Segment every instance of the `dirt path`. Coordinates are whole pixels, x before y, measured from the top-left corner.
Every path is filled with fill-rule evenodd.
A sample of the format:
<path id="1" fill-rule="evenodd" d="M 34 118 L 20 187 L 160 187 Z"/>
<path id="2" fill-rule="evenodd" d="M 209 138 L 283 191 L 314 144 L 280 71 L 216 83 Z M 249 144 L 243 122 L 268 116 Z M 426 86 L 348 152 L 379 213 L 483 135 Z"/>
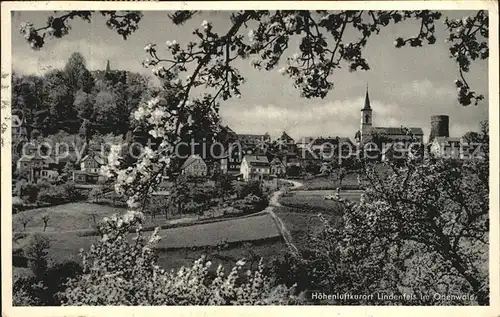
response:
<path id="1" fill-rule="evenodd" d="M 296 257 L 301 256 L 297 248 L 293 243 L 292 236 L 284 223 L 274 212 L 274 208 L 281 206 L 279 199 L 283 192 L 282 190 L 277 190 L 279 191 L 274 192 L 270 199 L 269 203 L 269 207 L 267 207 L 264 211 L 268 213 L 273 219 L 282 236 L 290 250 Z M 294 189 L 300 188 L 304 185 L 298 181 L 288 180 L 282 180 L 292 184 Z"/>

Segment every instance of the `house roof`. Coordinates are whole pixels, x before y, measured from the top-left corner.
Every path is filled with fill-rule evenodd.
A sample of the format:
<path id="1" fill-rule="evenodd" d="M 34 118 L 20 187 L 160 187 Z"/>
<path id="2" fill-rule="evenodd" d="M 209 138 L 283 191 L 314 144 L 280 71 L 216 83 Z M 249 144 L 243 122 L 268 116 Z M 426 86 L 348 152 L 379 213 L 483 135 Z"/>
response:
<path id="1" fill-rule="evenodd" d="M 389 135 L 405 135 L 407 134 L 404 129 L 403 127 L 373 127 L 372 132 L 384 134 Z M 422 135 L 424 134 L 422 128 L 415 127 L 412 127 L 408 128 L 412 133 L 414 135 Z"/>
<path id="2" fill-rule="evenodd" d="M 275 157 L 270 163 L 272 165 L 283 165 L 283 163 L 279 158 Z"/>
<path id="3" fill-rule="evenodd" d="M 294 141 L 294 139 L 292 138 L 284 131 L 281 136 L 280 138 L 281 140 L 290 141 Z"/>
<path id="4" fill-rule="evenodd" d="M 198 155 L 196 154 L 192 154 L 194 155 L 189 156 L 183 164 L 181 168 L 182 169 L 184 169 L 196 162 L 201 160 L 201 162 L 205 163 L 203 159 Z"/>
<path id="5" fill-rule="evenodd" d="M 41 155 L 36 154 L 35 155 L 31 155 L 29 156 L 25 155 L 21 157 L 18 161 L 24 162 L 35 161 L 33 160 L 42 161 L 46 161 L 47 159 L 40 156 Z"/>
<path id="6" fill-rule="evenodd" d="M 251 165 L 269 165 L 269 161 L 266 155 L 245 155 L 243 159 L 244 160 L 245 160 Z"/>
<path id="7" fill-rule="evenodd" d="M 238 139 L 243 142 L 246 142 L 257 143 L 265 139 L 265 135 L 253 134 L 237 134 Z"/>
<path id="8" fill-rule="evenodd" d="M 302 144 L 307 144 L 311 142 L 315 139 L 317 138 L 313 137 L 302 137 L 295 143 Z"/>
<path id="9" fill-rule="evenodd" d="M 83 158 L 82 158 L 80 162 L 85 162 L 85 161 L 90 159 L 93 158 L 97 163 L 102 165 L 106 164 L 107 160 L 106 158 L 96 153 L 92 153 L 88 155 L 87 155 Z"/>

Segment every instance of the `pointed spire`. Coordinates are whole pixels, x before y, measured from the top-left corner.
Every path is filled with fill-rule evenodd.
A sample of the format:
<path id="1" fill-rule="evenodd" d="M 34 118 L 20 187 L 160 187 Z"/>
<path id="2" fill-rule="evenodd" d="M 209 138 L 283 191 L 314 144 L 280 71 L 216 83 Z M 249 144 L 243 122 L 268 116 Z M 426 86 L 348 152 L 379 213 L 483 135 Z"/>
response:
<path id="1" fill-rule="evenodd" d="M 368 83 L 366 87 L 365 102 L 363 110 L 371 110 L 370 102 L 369 98 L 368 89 Z"/>
<path id="2" fill-rule="evenodd" d="M 110 63 L 108 59 L 107 61 L 106 68 L 106 72 L 110 72 L 111 71 L 110 67 Z"/>

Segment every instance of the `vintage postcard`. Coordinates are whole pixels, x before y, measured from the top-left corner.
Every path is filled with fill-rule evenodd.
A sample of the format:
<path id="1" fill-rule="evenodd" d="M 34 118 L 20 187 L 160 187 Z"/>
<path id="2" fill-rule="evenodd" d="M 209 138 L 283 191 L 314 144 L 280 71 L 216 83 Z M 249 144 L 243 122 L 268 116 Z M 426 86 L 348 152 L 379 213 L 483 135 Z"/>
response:
<path id="1" fill-rule="evenodd" d="M 360 1 L 218 2 L 2 2 L 2 201 L 2 312 L 3 316 L 192 315 L 311 315 L 348 316 L 499 316 L 499 174 L 498 3 L 491 1 L 457 2 L 435 1 Z"/>

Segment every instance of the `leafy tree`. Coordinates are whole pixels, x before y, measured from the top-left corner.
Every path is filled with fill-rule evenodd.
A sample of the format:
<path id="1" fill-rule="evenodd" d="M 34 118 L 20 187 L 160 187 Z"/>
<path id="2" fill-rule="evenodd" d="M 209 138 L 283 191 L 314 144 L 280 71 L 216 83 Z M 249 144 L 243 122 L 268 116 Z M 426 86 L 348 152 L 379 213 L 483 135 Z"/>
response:
<path id="1" fill-rule="evenodd" d="M 43 275 L 47 268 L 48 263 L 47 260 L 47 249 L 51 246 L 48 238 L 39 234 L 35 234 L 30 237 L 28 244 L 23 250 L 24 255 L 28 260 L 28 266 L 32 271 L 36 278 L 41 279 Z"/>
<path id="2" fill-rule="evenodd" d="M 64 68 L 65 78 L 66 76 L 68 86 L 74 91 L 78 91 L 80 90 L 86 93 L 90 93 L 94 84 L 94 80 L 90 72 L 86 67 L 86 63 L 85 59 L 81 53 L 75 52 L 70 56 Z"/>
<path id="3" fill-rule="evenodd" d="M 12 113 L 17 114 L 20 118 L 24 119 L 28 134 L 31 135 L 31 130 L 35 127 L 41 127 L 41 120 L 38 113 L 42 108 L 44 97 L 45 99 L 45 94 L 43 78 L 31 75 L 27 76 L 25 75 L 19 75 L 14 72 L 12 75 Z"/>
<path id="4" fill-rule="evenodd" d="M 223 201 L 234 192 L 235 188 L 233 182 L 233 180 L 231 176 L 227 174 L 220 174 L 215 181 L 215 189 L 218 197 L 221 197 Z"/>
<path id="5" fill-rule="evenodd" d="M 78 130 L 79 122 L 77 119 L 77 113 L 73 105 L 73 92 L 68 84 L 64 71 L 54 70 L 44 75 L 44 90 L 47 91 L 47 96 L 44 100 L 44 108 L 48 110 L 49 115 L 48 120 L 50 124 L 50 133 L 54 133 L 60 130 L 66 130 L 67 132 L 74 133 Z"/>
<path id="6" fill-rule="evenodd" d="M 189 198 L 190 189 L 188 185 L 187 178 L 183 175 L 179 175 L 176 179 L 173 187 L 170 194 L 171 198 L 171 202 L 176 206 L 178 214 L 183 212 L 184 206 L 187 202 Z"/>
<path id="7" fill-rule="evenodd" d="M 37 201 L 38 195 L 40 191 L 40 187 L 35 184 L 29 183 L 21 183 L 19 189 L 19 194 L 21 198 L 21 199 L 25 200 L 29 203 L 34 203 Z"/>

